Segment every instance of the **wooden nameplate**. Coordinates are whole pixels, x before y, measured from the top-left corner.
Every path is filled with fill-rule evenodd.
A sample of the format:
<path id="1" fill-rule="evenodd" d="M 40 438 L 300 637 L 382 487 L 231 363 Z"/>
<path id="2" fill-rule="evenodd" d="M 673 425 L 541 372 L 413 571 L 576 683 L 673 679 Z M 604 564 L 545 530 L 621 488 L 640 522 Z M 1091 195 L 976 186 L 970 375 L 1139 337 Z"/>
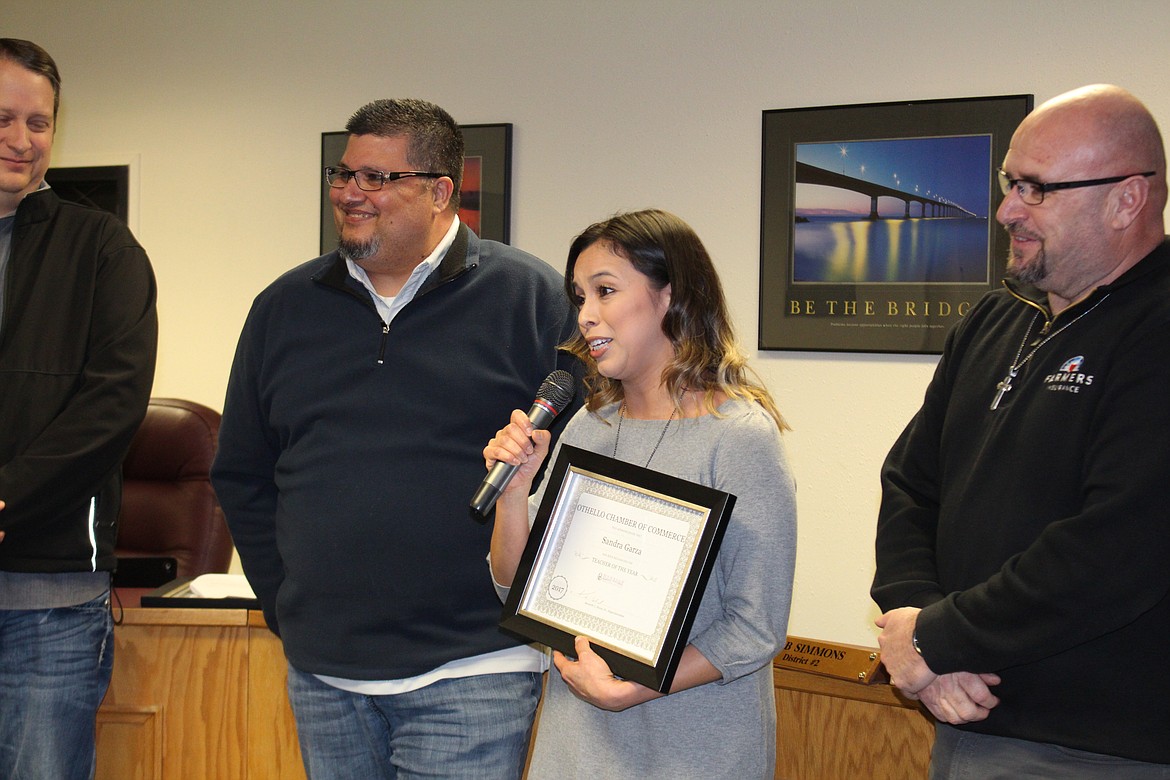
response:
<path id="1" fill-rule="evenodd" d="M 880 668 L 880 655 L 877 649 L 853 645 L 816 640 L 788 635 L 785 647 L 775 658 L 774 665 L 784 669 L 812 673 L 870 685 L 885 673 Z"/>

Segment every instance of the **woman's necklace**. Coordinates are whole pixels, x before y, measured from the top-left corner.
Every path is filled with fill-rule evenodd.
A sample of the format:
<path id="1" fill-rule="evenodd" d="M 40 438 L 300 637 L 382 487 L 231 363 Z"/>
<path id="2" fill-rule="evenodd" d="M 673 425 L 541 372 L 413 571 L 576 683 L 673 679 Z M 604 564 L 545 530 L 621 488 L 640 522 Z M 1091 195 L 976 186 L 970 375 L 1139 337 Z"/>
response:
<path id="1" fill-rule="evenodd" d="M 677 413 L 678 409 L 676 405 L 661 432 L 657 442 L 644 466 L 648 467 L 664 438 L 666 433 Z M 618 422 L 612 457 L 616 458 L 620 436 L 622 421 L 625 416 L 624 412 L 625 408 L 625 401 L 623 400 L 619 409 Z"/>
<path id="2" fill-rule="evenodd" d="M 1020 358 L 1027 344 L 1033 327 L 1039 315 L 1039 311 L 1030 323 L 1007 375 L 996 385 L 997 391 L 990 406 L 990 410 L 996 410 L 1000 402 L 1006 393 L 1013 389 L 1012 382 L 1022 368 L 1036 353 L 1042 347 L 1065 330 L 1090 313 L 1108 298 L 1111 293 L 1106 293 L 1098 302 L 1059 329 L 1053 332 L 1042 340 L 1020 361 Z"/>

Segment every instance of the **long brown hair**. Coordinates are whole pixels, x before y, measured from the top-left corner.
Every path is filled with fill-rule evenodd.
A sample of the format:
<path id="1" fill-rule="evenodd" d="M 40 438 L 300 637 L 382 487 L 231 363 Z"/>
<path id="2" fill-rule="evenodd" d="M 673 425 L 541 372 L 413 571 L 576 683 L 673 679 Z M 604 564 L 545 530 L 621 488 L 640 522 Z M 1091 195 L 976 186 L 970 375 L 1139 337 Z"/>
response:
<path id="1" fill-rule="evenodd" d="M 662 381 L 677 405 L 684 389 L 703 391 L 706 410 L 716 415 L 716 393 L 757 402 L 772 416 L 781 431 L 788 428 L 769 392 L 749 366 L 736 340 L 719 277 L 703 243 L 688 224 L 671 213 L 652 209 L 619 214 L 590 226 L 574 239 L 569 251 L 565 274 L 566 293 L 576 303 L 573 275 L 577 259 L 584 250 L 599 242 L 630 262 L 637 271 L 647 277 L 655 290 L 671 287 L 670 303 L 660 326 L 673 346 L 674 356 L 663 372 Z M 589 346 L 579 332 L 562 347 L 577 356 L 587 368 L 586 383 L 589 393 L 585 406 L 591 411 L 624 398 L 621 382 L 601 375 L 589 354 Z"/>

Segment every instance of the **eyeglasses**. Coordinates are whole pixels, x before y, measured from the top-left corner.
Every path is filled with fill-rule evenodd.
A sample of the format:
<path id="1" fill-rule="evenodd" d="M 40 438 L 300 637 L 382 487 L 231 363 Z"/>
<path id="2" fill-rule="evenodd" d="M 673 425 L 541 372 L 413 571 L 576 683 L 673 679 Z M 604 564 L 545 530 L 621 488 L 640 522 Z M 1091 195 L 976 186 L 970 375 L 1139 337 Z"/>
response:
<path id="1" fill-rule="evenodd" d="M 341 167 L 326 167 L 324 171 L 325 179 L 330 187 L 339 188 L 345 187 L 351 179 L 355 181 L 359 189 L 366 191 L 380 191 L 386 183 L 409 177 L 440 178 L 447 174 L 417 171 L 387 172 L 369 169 L 351 170 Z"/>
<path id="2" fill-rule="evenodd" d="M 1006 196 L 1014 189 L 1024 203 L 1030 205 L 1039 205 L 1043 202 L 1046 193 L 1058 190 L 1097 186 L 1121 182 L 1134 176 L 1150 177 L 1155 175 L 1157 171 L 1152 171 L 1105 178 L 1055 183 L 1042 183 L 1024 179 L 1011 179 L 1002 169 L 998 169 L 997 174 L 1002 193 Z"/>

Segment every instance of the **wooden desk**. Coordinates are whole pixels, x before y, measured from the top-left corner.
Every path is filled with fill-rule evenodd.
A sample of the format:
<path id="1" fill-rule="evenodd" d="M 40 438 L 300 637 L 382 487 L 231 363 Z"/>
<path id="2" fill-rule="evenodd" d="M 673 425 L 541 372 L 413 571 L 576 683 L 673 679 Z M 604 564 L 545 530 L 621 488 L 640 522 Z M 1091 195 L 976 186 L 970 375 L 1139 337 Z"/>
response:
<path id="1" fill-rule="evenodd" d="M 297 747 L 295 726 L 286 693 L 286 667 L 280 641 L 269 632 L 260 613 L 237 609 L 157 609 L 125 608 L 122 623 L 115 628 L 114 676 L 97 718 L 97 777 L 104 780 L 299 780 L 305 777 Z"/>
<path id="2" fill-rule="evenodd" d="M 934 722 L 916 703 L 903 699 L 889 684 L 877 683 L 868 685 L 775 667 L 773 671 L 777 710 L 777 767 L 775 778 L 786 780 L 924 780 L 928 777 L 929 762 L 934 736 Z"/>
<path id="3" fill-rule="evenodd" d="M 261 613 L 235 609 L 147 609 L 128 607 L 115 631 L 115 660 L 111 685 L 98 716 L 98 780 L 302 780 L 304 776 L 286 692 L 287 667 L 279 640 L 267 630 Z M 777 777 L 786 780 L 903 780 L 926 778 L 933 733 L 933 723 L 912 703 L 899 698 L 887 684 L 866 685 L 786 669 L 774 668 L 777 714 Z"/>

